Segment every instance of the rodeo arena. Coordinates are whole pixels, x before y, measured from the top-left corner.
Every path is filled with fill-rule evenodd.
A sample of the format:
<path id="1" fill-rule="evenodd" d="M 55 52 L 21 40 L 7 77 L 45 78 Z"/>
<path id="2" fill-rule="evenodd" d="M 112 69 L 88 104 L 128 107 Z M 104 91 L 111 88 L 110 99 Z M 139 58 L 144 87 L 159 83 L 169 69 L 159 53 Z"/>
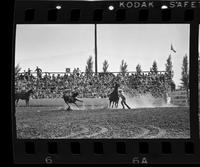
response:
<path id="1" fill-rule="evenodd" d="M 16 120 L 17 136 L 19 138 L 27 139 L 31 138 L 38 139 L 97 138 L 190 138 L 189 121 L 189 101 L 185 90 L 177 90 L 175 84 L 171 82 L 165 71 L 158 71 L 156 74 L 149 71 L 144 71 L 140 73 L 134 72 L 129 72 L 123 73 L 119 72 L 115 73 L 108 72 L 104 73 L 89 73 L 81 72 L 77 67 L 71 72 L 69 68 L 64 72 L 43 72 L 38 66 L 32 73 L 30 69 L 21 73 L 15 75 Z"/>

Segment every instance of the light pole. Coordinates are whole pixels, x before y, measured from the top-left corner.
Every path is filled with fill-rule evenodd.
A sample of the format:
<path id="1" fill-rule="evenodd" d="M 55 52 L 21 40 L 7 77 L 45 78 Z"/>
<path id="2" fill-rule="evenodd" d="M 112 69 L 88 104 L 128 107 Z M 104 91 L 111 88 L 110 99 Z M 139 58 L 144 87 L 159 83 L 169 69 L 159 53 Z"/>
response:
<path id="1" fill-rule="evenodd" d="M 96 69 L 98 69 L 97 66 L 97 28 L 95 23 L 95 29 L 94 27 L 95 35 L 95 74 L 97 75 L 98 70 Z"/>

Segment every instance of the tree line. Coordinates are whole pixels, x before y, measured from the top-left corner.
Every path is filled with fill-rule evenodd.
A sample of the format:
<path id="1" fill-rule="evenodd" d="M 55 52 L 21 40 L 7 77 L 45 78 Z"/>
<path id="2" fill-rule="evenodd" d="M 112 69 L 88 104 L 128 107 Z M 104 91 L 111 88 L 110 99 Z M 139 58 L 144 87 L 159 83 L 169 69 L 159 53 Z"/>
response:
<path id="1" fill-rule="evenodd" d="M 189 68 L 188 57 L 186 53 L 182 61 L 182 65 L 181 70 L 182 68 L 181 77 L 181 88 L 185 89 L 188 93 L 189 87 Z M 171 56 L 170 54 L 168 58 L 167 58 L 165 66 L 166 76 L 167 79 L 170 84 L 173 83 L 174 85 L 173 78 L 174 74 L 172 61 Z M 88 75 L 93 73 L 93 63 L 92 56 L 89 56 L 89 57 L 86 63 L 85 73 Z M 128 72 L 128 66 L 127 61 L 126 63 L 124 59 L 121 62 L 119 70 L 119 72 L 123 75 Z M 153 74 L 158 74 L 158 68 L 156 60 L 154 60 L 152 65 L 150 68 L 150 73 Z M 103 63 L 102 71 L 103 73 L 107 73 L 109 72 L 108 67 L 109 69 L 109 64 L 107 60 L 104 60 Z M 140 75 L 142 72 L 142 68 L 140 64 L 137 64 L 136 69 L 136 74 Z"/>
<path id="2" fill-rule="evenodd" d="M 181 88 L 185 89 L 187 92 L 188 95 L 189 87 L 189 68 L 188 57 L 186 53 L 182 61 L 182 69 L 181 76 L 182 74 L 181 81 Z M 172 61 L 171 59 L 171 55 L 169 55 L 168 60 L 167 58 L 165 66 L 166 76 L 169 84 L 175 83 L 173 81 L 173 79 L 174 74 Z M 88 61 L 87 59 L 85 71 L 86 75 L 92 74 L 93 72 L 93 63 L 92 56 L 89 56 Z M 122 73 L 122 75 L 124 75 L 128 72 L 128 66 L 127 62 L 124 61 L 126 60 L 122 60 L 120 66 L 120 70 L 118 71 Z M 154 74 L 158 74 L 158 68 L 157 63 L 154 59 L 152 66 L 151 68 L 150 66 L 150 73 Z M 109 64 L 107 60 L 105 60 L 103 61 L 103 65 L 102 72 L 104 73 L 108 73 Z M 136 74 L 140 75 L 142 72 L 142 68 L 140 64 L 139 63 L 136 67 Z M 21 68 L 18 63 L 15 67 L 15 77 L 20 72 Z"/>

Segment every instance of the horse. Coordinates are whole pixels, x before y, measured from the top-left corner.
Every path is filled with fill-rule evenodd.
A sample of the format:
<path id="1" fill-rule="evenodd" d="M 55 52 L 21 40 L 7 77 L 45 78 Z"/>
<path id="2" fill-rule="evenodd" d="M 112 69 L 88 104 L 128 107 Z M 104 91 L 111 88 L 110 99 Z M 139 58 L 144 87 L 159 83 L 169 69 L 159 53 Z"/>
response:
<path id="1" fill-rule="evenodd" d="M 33 94 L 33 90 L 31 88 L 29 91 L 25 92 L 16 92 L 15 95 L 15 103 L 17 107 L 19 99 L 27 101 L 26 102 L 26 106 L 29 106 L 29 103 L 30 95 Z"/>
<path id="2" fill-rule="evenodd" d="M 73 95 L 68 95 L 64 94 L 63 97 L 63 98 L 65 102 L 68 106 L 68 109 L 66 110 L 71 110 L 71 108 L 69 104 L 69 103 L 73 103 L 74 104 L 78 107 L 78 104 L 77 106 L 76 101 L 83 102 L 83 101 L 76 98 L 79 94 L 78 92 L 74 92 L 74 93 L 71 94 Z"/>
<path id="3" fill-rule="evenodd" d="M 114 89 L 110 95 L 109 93 L 109 107 L 110 107 L 112 103 L 112 109 L 114 104 L 115 104 L 116 109 L 118 107 L 119 97 L 118 93 L 118 89 L 120 85 L 117 83 L 115 83 L 115 85 Z"/>

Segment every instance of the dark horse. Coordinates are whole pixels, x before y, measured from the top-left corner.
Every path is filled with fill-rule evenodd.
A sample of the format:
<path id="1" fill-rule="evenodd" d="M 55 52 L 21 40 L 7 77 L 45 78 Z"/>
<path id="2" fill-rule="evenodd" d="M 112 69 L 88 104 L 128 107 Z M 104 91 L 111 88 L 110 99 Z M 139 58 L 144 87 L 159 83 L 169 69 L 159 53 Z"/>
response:
<path id="1" fill-rule="evenodd" d="M 115 104 L 115 107 L 118 107 L 119 97 L 118 93 L 118 89 L 120 85 L 117 83 L 115 83 L 115 85 L 114 89 L 110 95 L 109 93 L 109 107 L 110 107 L 112 103 L 112 109 L 114 104 Z"/>
<path id="2" fill-rule="evenodd" d="M 19 99 L 27 101 L 26 102 L 26 106 L 29 106 L 29 103 L 30 95 L 33 94 L 33 90 L 31 88 L 29 91 L 23 92 L 16 92 L 15 95 L 15 103 L 17 107 Z"/>
<path id="3" fill-rule="evenodd" d="M 77 97 L 79 93 L 78 92 L 74 92 L 74 94 L 73 92 L 71 96 L 69 95 L 65 95 L 64 93 L 63 97 L 66 104 L 68 105 L 68 109 L 66 110 L 71 110 L 69 103 L 73 103 L 74 104 L 78 107 L 78 104 L 77 106 L 76 101 L 82 102 L 84 102 L 76 98 Z"/>

